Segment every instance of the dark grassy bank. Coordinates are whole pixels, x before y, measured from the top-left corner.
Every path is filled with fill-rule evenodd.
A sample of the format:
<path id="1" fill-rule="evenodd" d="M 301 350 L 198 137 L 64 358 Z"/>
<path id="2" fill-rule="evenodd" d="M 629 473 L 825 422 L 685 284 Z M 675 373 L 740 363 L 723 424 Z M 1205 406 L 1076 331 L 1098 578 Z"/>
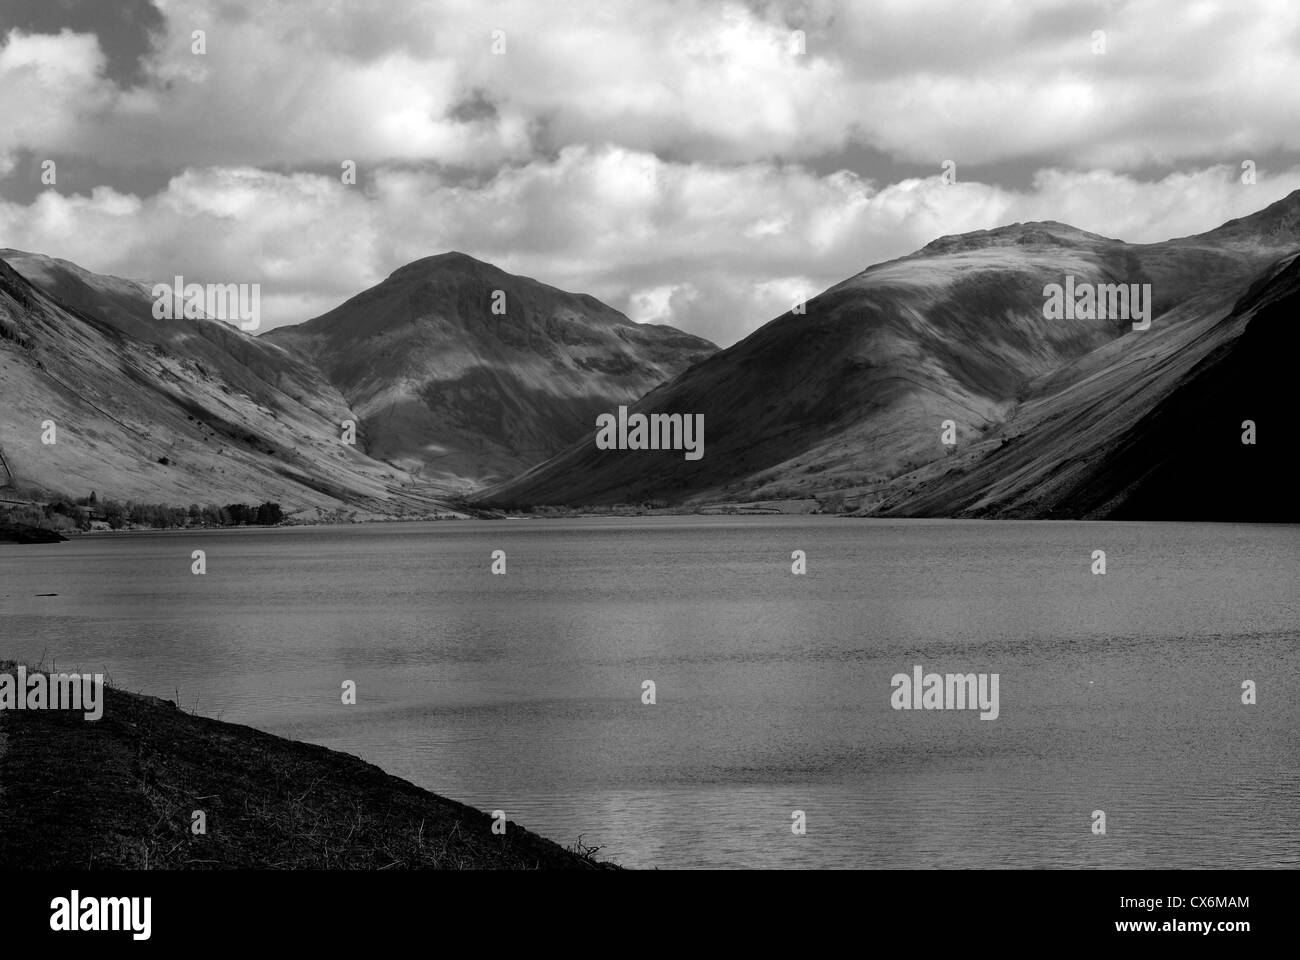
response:
<path id="1" fill-rule="evenodd" d="M 249 728 L 189 714 L 167 701 L 105 687 L 103 718 L 89 723 L 78 711 L 0 711 L 0 869 L 112 868 L 147 869 L 593 869 L 608 866 L 509 823 L 505 835 L 494 835 L 486 813 L 427 792 L 351 755 L 277 737 Z M 205 810 L 207 835 L 191 833 L 192 813 Z M 14 664 L 0 663 L 0 672 L 13 673 Z"/>
<path id="2" fill-rule="evenodd" d="M 57 532 L 34 526 L 0 522 L 0 542 L 10 542 L 24 544 L 62 542 L 68 539 Z"/>

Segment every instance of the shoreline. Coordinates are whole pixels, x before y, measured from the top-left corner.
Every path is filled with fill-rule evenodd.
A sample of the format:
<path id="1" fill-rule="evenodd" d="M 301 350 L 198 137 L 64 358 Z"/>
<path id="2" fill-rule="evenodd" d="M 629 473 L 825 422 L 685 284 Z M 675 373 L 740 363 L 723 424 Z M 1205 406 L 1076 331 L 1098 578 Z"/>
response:
<path id="1" fill-rule="evenodd" d="M 595 859 L 584 848 L 568 849 L 507 820 L 504 835 L 493 833 L 492 815 L 423 789 L 351 754 L 266 733 L 254 728 L 188 713 L 170 701 L 118 689 L 104 682 L 102 719 L 88 722 L 78 710 L 0 710 L 0 870 L 105 869 L 620 869 Z M 13 674 L 18 664 L 0 660 L 0 672 Z M 196 833 L 196 812 L 201 812 L 205 833 Z"/>

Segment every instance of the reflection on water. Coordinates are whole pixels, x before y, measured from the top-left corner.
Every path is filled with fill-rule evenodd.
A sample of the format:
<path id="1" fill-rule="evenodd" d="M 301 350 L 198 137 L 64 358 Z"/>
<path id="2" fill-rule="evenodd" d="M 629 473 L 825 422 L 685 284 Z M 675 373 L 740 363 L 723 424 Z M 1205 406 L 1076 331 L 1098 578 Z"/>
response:
<path id="1" fill-rule="evenodd" d="M 1282 526 L 1046 522 L 860 521 L 829 518 L 657 518 L 653 519 L 405 524 L 85 537 L 61 545 L 0 546 L 0 655 L 109 672 L 120 686 L 180 699 L 200 712 L 355 753 L 429 789 L 507 816 L 560 842 L 603 846 L 601 856 L 634 866 L 1152 866 L 1276 866 L 1300 863 L 1300 656 L 1300 529 Z M 1000 674 L 1000 718 L 985 722 L 969 711 L 892 711 L 890 677 L 919 663 L 926 671 Z M 1091 550 L 1107 550 L 1108 575 L 1091 575 Z M 191 575 L 189 552 L 207 551 L 207 575 Z M 340 704 L 342 680 L 357 681 L 359 704 Z M 494 549 L 507 551 L 508 575 L 489 574 Z M 807 551 L 808 575 L 790 574 L 793 549 Z M 1244 679 L 1260 685 L 1257 706 L 1240 704 Z M 1106 810 L 1107 836 L 1090 834 L 1092 810 Z M 808 835 L 791 834 L 791 811 L 807 812 Z M 641 704 L 641 683 L 656 681 L 657 704 Z"/>

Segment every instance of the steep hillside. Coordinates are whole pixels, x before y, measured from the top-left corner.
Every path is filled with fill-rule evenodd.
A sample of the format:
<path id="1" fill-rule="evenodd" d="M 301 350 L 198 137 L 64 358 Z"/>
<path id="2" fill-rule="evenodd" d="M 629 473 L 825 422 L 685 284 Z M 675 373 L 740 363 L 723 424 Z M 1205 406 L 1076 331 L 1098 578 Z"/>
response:
<path id="1" fill-rule="evenodd" d="M 84 496 L 94 489 L 101 497 L 181 504 L 277 500 L 288 509 L 355 510 L 363 513 L 421 509 L 432 503 L 411 488 L 409 478 L 339 442 L 339 418 L 347 412 L 337 401 L 323 401 L 330 417 L 276 388 L 269 368 L 282 361 L 285 381 L 307 390 L 313 373 L 271 345 L 259 345 L 237 330 L 229 355 L 218 347 L 228 337 L 221 330 L 197 332 L 192 327 L 218 321 L 194 321 L 190 329 L 157 332 L 146 341 L 122 331 L 136 323 L 133 305 L 140 302 L 129 287 L 113 291 L 111 279 L 97 280 L 81 271 L 82 288 L 64 291 L 90 308 L 117 313 L 114 322 L 50 297 L 0 258 L 0 439 L 10 486 L 38 493 Z M 239 370 L 240 351 L 268 367 L 267 379 Z M 79 273 L 69 265 L 41 274 L 52 285 Z M 29 256 L 23 262 L 36 273 Z M 319 398 L 303 397 L 319 407 Z M 42 425 L 53 422 L 53 435 Z"/>
<path id="2" fill-rule="evenodd" d="M 975 463 L 1010 436 L 1033 435 L 1051 421 L 1068 444 L 1083 430 L 1104 444 L 1114 437 L 1115 424 L 1098 424 L 1093 389 L 1144 395 L 1166 359 L 1186 373 L 1211 345 L 1205 337 L 1267 264 L 1300 246 L 1296 225 L 1299 192 L 1267 210 L 1202 235 L 1146 245 L 1127 244 L 1053 222 L 1022 224 L 938 239 L 910 256 L 870 267 L 809 301 L 804 315 L 788 313 L 642 398 L 636 411 L 704 414 L 706 455 L 693 462 L 672 451 L 598 451 L 593 419 L 586 436 L 551 461 L 480 494 L 480 501 L 501 504 L 591 504 L 646 501 L 695 502 L 839 495 L 866 513 L 887 509 L 905 512 L 919 490 Z M 1046 319 L 1043 288 L 1069 276 L 1082 283 L 1150 284 L 1154 318 L 1149 330 L 1134 332 L 1129 319 Z M 940 442 L 944 420 L 956 422 L 956 447 Z"/>
<path id="3" fill-rule="evenodd" d="M 940 477 L 926 488 L 890 507 L 889 514 L 912 516 L 1051 516 L 1118 519 L 1299 521 L 1300 511 L 1294 496 L 1294 466 L 1289 433 L 1296 407 L 1288 367 L 1300 341 L 1300 258 L 1290 257 L 1269 268 L 1232 310 L 1192 344 L 1149 365 L 1142 391 L 1095 384 L 1084 385 L 1092 404 L 1074 400 L 1074 409 L 1091 411 L 1087 424 L 1039 421 L 1023 441 L 996 448 L 965 474 Z M 1255 444 L 1242 443 L 1247 421 L 1254 423 Z"/>
<path id="4" fill-rule="evenodd" d="M 336 424 L 353 416 L 342 396 L 315 368 L 269 342 L 247 334 L 228 323 L 214 319 L 178 317 L 166 320 L 155 320 L 150 284 L 97 274 L 65 260 L 9 249 L 0 249 L 0 257 L 39 289 L 58 302 L 106 322 L 136 340 L 157 345 L 192 360 L 233 387 L 262 403 L 277 403 L 286 395 Z"/>
<path id="5" fill-rule="evenodd" d="M 298 326 L 275 329 L 260 337 L 314 362 L 360 416 L 366 451 L 453 490 L 467 491 L 489 481 L 504 479 L 552 456 L 586 432 L 597 412 L 634 399 L 717 350 L 711 343 L 666 326 L 640 325 L 590 296 L 568 293 L 455 252 L 414 261 L 329 313 Z"/>

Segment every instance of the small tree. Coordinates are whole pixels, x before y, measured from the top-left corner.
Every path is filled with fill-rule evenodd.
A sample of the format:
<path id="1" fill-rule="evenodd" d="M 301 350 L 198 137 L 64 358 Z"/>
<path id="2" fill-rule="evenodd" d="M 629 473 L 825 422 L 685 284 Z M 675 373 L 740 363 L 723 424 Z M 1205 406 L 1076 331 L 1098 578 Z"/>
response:
<path id="1" fill-rule="evenodd" d="M 123 504 L 110 500 L 103 503 L 103 511 L 105 518 L 111 529 L 115 530 L 120 529 L 125 525 L 127 518 L 127 509 Z"/>

